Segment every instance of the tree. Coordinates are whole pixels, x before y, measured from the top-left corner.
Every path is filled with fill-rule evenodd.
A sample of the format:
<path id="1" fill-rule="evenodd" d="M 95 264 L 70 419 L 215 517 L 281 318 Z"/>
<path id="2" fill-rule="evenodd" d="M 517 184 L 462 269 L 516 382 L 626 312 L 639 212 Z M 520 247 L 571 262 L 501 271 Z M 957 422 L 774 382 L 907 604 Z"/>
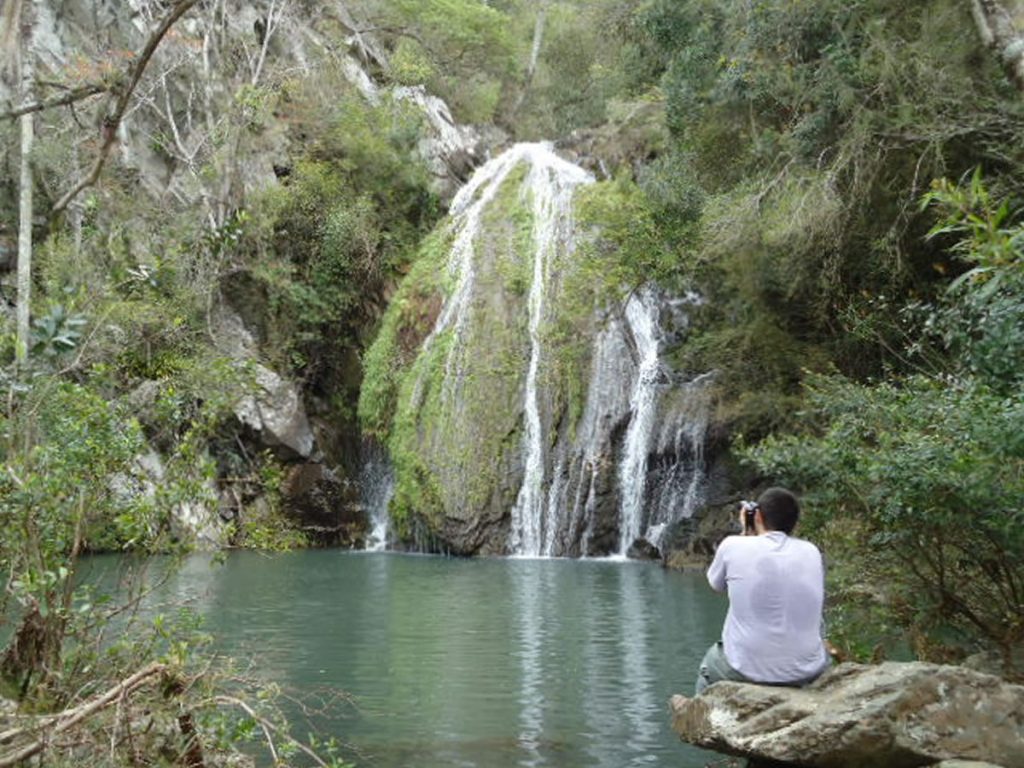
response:
<path id="1" fill-rule="evenodd" d="M 29 345 L 31 286 L 32 231 L 33 215 L 33 183 L 31 161 L 34 136 L 34 118 L 32 113 L 26 113 L 20 116 L 21 137 L 20 148 L 19 209 L 18 263 L 17 270 L 17 324 L 16 359 L 20 365 L 26 361 Z M 26 31 L 23 46 L 24 50 L 19 62 L 18 72 L 19 90 L 23 102 L 31 102 L 34 91 L 33 80 L 34 75 L 33 28 L 32 8 L 22 1 L 11 3 L 13 9 L 10 21 L 12 28 L 19 20 Z M 26 9 L 28 18 L 20 18 Z"/>
<path id="2" fill-rule="evenodd" d="M 33 41 L 35 8 L 31 0 L 13 0 L 6 4 L 0 23 L 0 52 L 7 69 L 11 60 L 15 61 L 21 102 L 18 107 L 0 115 L 0 119 L 20 119 L 21 143 L 19 192 L 19 220 L 17 298 L 17 331 L 16 352 L 18 363 L 24 363 L 30 344 L 30 331 L 33 200 L 32 150 L 34 139 L 34 113 L 45 109 L 70 104 L 104 92 L 111 93 L 111 103 L 102 119 L 102 140 L 91 170 L 59 198 L 52 208 L 52 216 L 61 213 L 86 188 L 97 182 L 117 138 L 118 129 L 140 80 L 156 49 L 174 23 L 200 0 L 179 0 L 152 33 L 129 71 L 125 82 L 95 83 L 73 88 L 56 99 L 36 101 Z"/>

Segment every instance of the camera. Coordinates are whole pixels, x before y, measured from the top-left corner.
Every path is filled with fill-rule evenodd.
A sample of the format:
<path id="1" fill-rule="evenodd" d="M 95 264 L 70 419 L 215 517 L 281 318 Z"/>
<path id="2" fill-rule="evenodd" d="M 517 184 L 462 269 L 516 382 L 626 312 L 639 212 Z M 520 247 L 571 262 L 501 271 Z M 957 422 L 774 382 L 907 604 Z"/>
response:
<path id="1" fill-rule="evenodd" d="M 760 508 L 756 501 L 742 500 L 740 504 L 743 514 L 743 523 L 745 532 L 755 532 L 755 512 Z"/>

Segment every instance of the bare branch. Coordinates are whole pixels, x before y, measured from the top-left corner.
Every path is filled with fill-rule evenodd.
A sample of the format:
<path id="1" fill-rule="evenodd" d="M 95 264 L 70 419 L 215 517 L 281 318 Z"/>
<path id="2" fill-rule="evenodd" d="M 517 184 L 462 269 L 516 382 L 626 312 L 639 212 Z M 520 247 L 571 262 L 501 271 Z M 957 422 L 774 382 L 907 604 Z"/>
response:
<path id="1" fill-rule="evenodd" d="M 63 95 L 22 105 L 8 112 L 0 113 L 0 119 L 8 119 L 12 120 L 26 114 L 43 111 L 51 108 L 69 105 L 95 95 L 109 91 L 109 86 L 97 83 L 73 88 Z"/>
<path id="2" fill-rule="evenodd" d="M 262 34 L 261 47 L 258 57 L 253 70 L 250 84 L 254 86 L 258 83 L 266 58 L 271 38 L 279 24 L 284 11 L 284 1 L 279 7 L 276 0 L 271 0 L 270 5 L 265 22 L 265 27 Z"/>
<path id="3" fill-rule="evenodd" d="M 103 123 L 103 142 L 91 172 L 57 201 L 52 210 L 54 214 L 61 212 L 81 191 L 97 182 L 116 139 L 118 129 L 128 107 L 134 92 L 157 48 L 166 34 L 178 19 L 200 0 L 180 0 L 168 14 L 150 37 L 132 70 L 128 84 L 119 95 L 112 112 L 105 117 Z"/>
<path id="4" fill-rule="evenodd" d="M 67 730 L 130 693 L 155 676 L 164 672 L 167 668 L 163 663 L 152 663 L 119 683 L 101 695 L 89 701 L 51 717 L 47 721 L 56 723 L 44 736 L 31 744 L 0 757 L 0 768 L 7 768 L 16 765 L 41 752 L 52 738 Z M 7 741 L 18 733 L 9 731 L 2 735 Z"/>

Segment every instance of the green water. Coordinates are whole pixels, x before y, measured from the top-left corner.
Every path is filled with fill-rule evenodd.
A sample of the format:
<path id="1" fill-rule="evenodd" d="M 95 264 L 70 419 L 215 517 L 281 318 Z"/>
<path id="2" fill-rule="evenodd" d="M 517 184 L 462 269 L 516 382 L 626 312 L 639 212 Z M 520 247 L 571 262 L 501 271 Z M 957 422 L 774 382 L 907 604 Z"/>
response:
<path id="1" fill-rule="evenodd" d="M 343 689 L 355 697 L 352 705 L 339 706 L 317 725 L 355 748 L 349 757 L 360 765 L 384 768 L 450 766 L 504 768 L 513 766 L 696 767 L 715 757 L 681 744 L 671 731 L 666 701 L 673 692 L 691 693 L 694 670 L 705 648 L 719 633 L 727 605 L 707 587 L 702 575 L 668 572 L 656 565 L 625 562 L 499 559 L 462 560 L 391 554 L 356 554 L 319 550 L 269 557 L 253 553 L 233 553 L 222 566 L 195 556 L 163 587 L 162 598 L 189 602 L 202 616 L 220 651 L 256 660 L 261 675 L 292 690 L 307 691 L 325 685 Z"/>

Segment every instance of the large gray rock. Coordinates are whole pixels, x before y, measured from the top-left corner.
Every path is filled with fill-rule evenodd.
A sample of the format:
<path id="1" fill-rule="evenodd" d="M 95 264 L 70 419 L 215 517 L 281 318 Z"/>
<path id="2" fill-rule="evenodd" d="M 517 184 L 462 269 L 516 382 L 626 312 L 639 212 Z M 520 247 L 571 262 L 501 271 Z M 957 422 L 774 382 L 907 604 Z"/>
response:
<path id="1" fill-rule="evenodd" d="M 889 662 L 876 666 L 843 663 L 806 688 L 798 689 L 729 682 L 714 683 L 701 697 L 672 697 L 673 727 L 685 742 L 724 753 L 815 768 L 861 768 L 866 765 L 905 768 L 934 765 L 942 761 L 974 761 L 1012 768 L 1024 765 L 1024 686 L 1010 684 L 997 677 L 954 666 Z"/>
<path id="2" fill-rule="evenodd" d="M 233 359 L 247 363 L 253 372 L 254 386 L 252 393 L 237 402 L 234 409 L 237 419 L 256 433 L 265 446 L 281 449 L 289 458 L 299 457 L 306 460 L 314 453 L 315 439 L 298 387 L 292 382 L 257 361 L 258 354 L 256 341 L 239 315 L 228 307 L 220 307 L 215 320 L 215 338 L 219 350 Z"/>
<path id="3" fill-rule="evenodd" d="M 266 444 L 285 448 L 303 458 L 308 458 L 313 452 L 315 441 L 298 389 L 293 383 L 259 363 L 253 365 L 256 389 L 253 395 L 243 398 L 235 407 L 236 416 L 241 422 L 260 434 Z"/>

